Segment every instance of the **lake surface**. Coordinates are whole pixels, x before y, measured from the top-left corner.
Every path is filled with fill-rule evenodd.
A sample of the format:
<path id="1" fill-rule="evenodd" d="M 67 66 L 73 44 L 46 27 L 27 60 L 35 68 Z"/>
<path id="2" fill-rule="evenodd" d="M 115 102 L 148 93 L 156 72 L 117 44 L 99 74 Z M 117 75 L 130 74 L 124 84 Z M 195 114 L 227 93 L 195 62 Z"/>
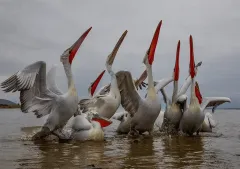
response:
<path id="1" fill-rule="evenodd" d="M 112 125 L 105 129 L 105 133 L 106 141 L 102 142 L 67 143 L 47 142 L 33 142 L 26 139 L 36 128 L 44 123 L 44 119 L 36 119 L 33 114 L 22 114 L 19 109 L 0 109 L 0 169 L 11 169 L 13 168 L 24 169 L 28 168 L 55 169 L 59 168 L 64 169 L 94 168 L 89 165 L 93 165 L 97 168 L 110 168 L 114 169 L 123 168 L 149 168 L 147 169 L 157 168 L 240 168 L 240 110 L 217 110 L 214 116 L 218 123 L 213 133 L 205 133 L 195 137 L 179 136 L 165 136 L 155 133 L 153 137 L 145 137 L 136 142 L 124 135 L 118 135 L 115 131 L 119 122 L 115 121 Z"/>

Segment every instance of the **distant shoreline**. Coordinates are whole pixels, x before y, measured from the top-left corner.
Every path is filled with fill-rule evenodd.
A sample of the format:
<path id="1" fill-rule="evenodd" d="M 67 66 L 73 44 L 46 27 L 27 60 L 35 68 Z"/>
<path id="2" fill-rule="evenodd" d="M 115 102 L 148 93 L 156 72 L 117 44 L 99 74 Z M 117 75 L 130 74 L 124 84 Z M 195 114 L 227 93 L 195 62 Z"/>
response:
<path id="1" fill-rule="evenodd" d="M 19 108 L 22 107 L 18 104 L 14 105 L 10 105 L 0 104 L 0 109 L 12 109 Z"/>

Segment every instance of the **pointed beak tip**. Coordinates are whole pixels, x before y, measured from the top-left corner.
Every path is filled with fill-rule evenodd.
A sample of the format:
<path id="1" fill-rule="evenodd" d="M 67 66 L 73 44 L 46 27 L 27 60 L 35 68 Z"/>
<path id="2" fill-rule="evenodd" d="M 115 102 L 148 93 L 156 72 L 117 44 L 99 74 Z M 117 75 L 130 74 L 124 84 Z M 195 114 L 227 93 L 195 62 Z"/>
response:
<path id="1" fill-rule="evenodd" d="M 85 33 L 89 33 L 91 31 L 92 27 L 93 26 L 89 27 Z"/>
<path id="2" fill-rule="evenodd" d="M 162 20 L 161 20 L 158 25 L 153 36 L 153 38 L 149 49 L 148 60 L 150 65 L 152 65 L 152 64 L 154 60 L 155 50 L 157 45 L 160 32 L 160 29 L 162 24 Z"/>
<path id="3" fill-rule="evenodd" d="M 162 20 L 160 20 L 159 25 L 160 28 L 162 25 Z"/>

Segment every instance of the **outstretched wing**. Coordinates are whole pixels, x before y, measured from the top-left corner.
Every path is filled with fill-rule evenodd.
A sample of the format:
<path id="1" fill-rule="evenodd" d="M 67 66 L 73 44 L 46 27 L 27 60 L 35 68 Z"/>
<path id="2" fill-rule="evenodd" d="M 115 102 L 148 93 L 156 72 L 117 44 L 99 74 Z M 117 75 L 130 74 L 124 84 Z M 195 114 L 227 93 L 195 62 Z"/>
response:
<path id="1" fill-rule="evenodd" d="M 42 61 L 38 61 L 28 66 L 21 71 L 19 71 L 3 82 L 1 83 L 1 87 L 5 89 L 2 91 L 9 92 L 13 92 L 20 91 L 20 96 L 21 108 L 22 112 L 26 113 L 31 112 L 35 112 L 35 113 L 37 117 L 41 117 L 51 112 L 52 106 L 53 98 L 57 97 L 46 88 L 46 63 Z"/>
<path id="2" fill-rule="evenodd" d="M 56 75 L 56 70 L 57 66 L 55 65 L 53 65 L 51 69 L 48 71 L 46 79 L 47 87 L 50 91 L 58 95 L 62 95 L 63 94 L 59 88 L 57 86 L 55 81 Z"/>
<path id="3" fill-rule="evenodd" d="M 217 107 L 222 104 L 226 102 L 231 102 L 231 99 L 227 97 L 205 97 L 201 105 L 201 110 L 204 111 L 206 107 L 213 107 L 212 110 L 213 113 Z"/>
<path id="4" fill-rule="evenodd" d="M 139 105 L 142 99 L 141 98 L 137 91 L 133 80 L 132 77 L 131 73 L 128 71 L 120 71 L 116 73 L 117 80 L 121 96 L 121 104 L 123 108 L 133 116 L 137 111 L 139 107 Z"/>
<path id="5" fill-rule="evenodd" d="M 173 77 L 168 77 L 170 78 L 165 78 L 158 81 L 154 82 L 155 83 L 154 86 L 155 84 L 155 89 L 157 93 L 166 86 L 174 80 Z"/>

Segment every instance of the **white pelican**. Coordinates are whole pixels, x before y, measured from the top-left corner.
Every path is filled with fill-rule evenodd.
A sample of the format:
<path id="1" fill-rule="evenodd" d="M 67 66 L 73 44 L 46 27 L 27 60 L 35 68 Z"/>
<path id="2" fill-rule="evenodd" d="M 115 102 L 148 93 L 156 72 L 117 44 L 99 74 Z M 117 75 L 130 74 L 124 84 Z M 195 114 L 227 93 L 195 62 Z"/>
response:
<path id="1" fill-rule="evenodd" d="M 161 91 L 163 95 L 164 100 L 166 104 L 166 109 L 164 114 L 163 127 L 163 128 L 167 127 L 168 128 L 172 128 L 176 130 L 178 129 L 179 123 L 182 116 L 182 112 L 180 107 L 177 102 L 179 100 L 177 100 L 180 94 L 179 92 L 178 94 L 178 89 L 179 71 L 179 64 L 180 46 L 180 41 L 178 41 L 178 43 L 176 53 L 176 58 L 174 70 L 173 76 L 174 82 L 172 98 L 172 102 L 167 98 L 164 89 L 161 89 Z"/>
<path id="2" fill-rule="evenodd" d="M 60 138 L 62 137 L 62 129 L 70 118 L 77 112 L 78 106 L 78 98 L 76 89 L 74 83 L 71 67 L 72 62 L 80 46 L 88 34 L 92 27 L 85 32 L 83 34 L 71 47 L 64 51 L 60 58 L 60 59 L 63 64 L 68 81 L 68 90 L 66 94 L 58 93 L 49 90 L 46 85 L 46 63 L 42 61 L 36 62 L 28 66 L 21 71 L 19 71 L 3 82 L 2 81 L 1 86 L 5 92 L 11 92 L 20 91 L 20 96 L 21 108 L 22 112 L 26 113 L 30 112 L 34 112 L 37 118 L 44 116 L 49 114 L 48 118 L 40 132 L 36 133 L 33 137 L 33 139 L 40 139 L 45 137 L 52 133 Z"/>
<path id="3" fill-rule="evenodd" d="M 121 95 L 121 103 L 123 108 L 130 114 L 130 118 L 119 125 L 118 132 L 123 133 L 128 133 L 130 129 L 130 131 L 142 133 L 146 131 L 151 132 L 153 128 L 154 123 L 159 114 L 161 108 L 159 102 L 154 86 L 152 71 L 152 64 L 154 59 L 154 55 L 157 44 L 161 26 L 162 22 L 161 20 L 157 27 L 155 32 L 149 49 L 144 57 L 143 62 L 146 66 L 147 73 L 148 79 L 148 86 L 147 97 L 144 99 L 141 98 L 137 91 L 133 80 L 130 72 L 126 71 L 122 71 L 121 76 L 117 78 L 120 80 L 119 87 Z"/>
<path id="4" fill-rule="evenodd" d="M 205 97 L 203 102 L 202 98 L 198 84 L 195 80 L 196 73 L 194 67 L 194 57 L 193 42 L 192 37 L 191 35 L 189 39 L 190 47 L 190 68 L 189 72 L 192 80 L 191 85 L 191 94 L 190 103 L 188 107 L 185 104 L 185 109 L 182 118 L 180 122 L 180 129 L 181 131 L 190 135 L 194 135 L 192 134 L 196 132 L 198 133 L 200 128 L 204 121 L 205 115 L 204 111 L 206 107 L 209 107 L 214 106 L 213 110 L 219 105 L 225 102 L 229 102 L 232 101 L 228 98 L 224 97 Z"/>
<path id="5" fill-rule="evenodd" d="M 197 131 L 200 127 L 203 122 L 204 118 L 205 117 L 204 112 L 201 111 L 200 104 L 201 104 L 198 97 L 199 97 L 195 91 L 195 74 L 196 76 L 195 70 L 194 59 L 193 42 L 191 34 L 189 39 L 190 47 L 190 59 L 189 72 L 191 76 L 192 81 L 191 84 L 191 95 L 189 107 L 185 110 L 181 119 L 180 124 L 180 129 L 181 131 L 190 135 L 191 135 Z"/>
<path id="6" fill-rule="evenodd" d="M 70 140 L 87 141 L 85 140 L 100 141 L 104 140 L 104 133 L 102 129 L 102 128 L 107 126 L 111 124 L 113 122 L 109 120 L 100 116 L 96 113 L 80 113 L 80 109 L 78 112 L 73 115 L 77 117 L 74 117 L 73 120 L 70 126 L 71 127 L 70 136 L 68 131 L 63 131 L 64 133 L 65 138 L 61 138 L 61 139 Z M 48 89 L 57 93 L 61 92 L 58 88 L 55 82 L 56 72 L 56 66 L 54 65 L 49 71 L 47 75 L 47 85 Z M 105 70 L 103 70 L 92 84 L 93 88 L 96 88 L 105 72 Z"/>
<path id="7" fill-rule="evenodd" d="M 118 50 L 125 37 L 127 33 L 127 29 L 122 35 L 118 41 L 112 52 L 108 57 L 106 64 L 106 68 L 111 77 L 111 83 L 110 92 L 104 94 L 98 95 L 93 96 L 92 98 L 80 100 L 79 104 L 81 109 L 83 113 L 91 111 L 97 112 L 100 116 L 108 118 L 111 118 L 113 115 L 117 110 L 120 104 L 121 98 L 116 76 L 111 67 Z M 93 83 L 90 88 L 89 90 L 91 91 L 91 95 L 93 95 L 94 91 L 96 88 Z"/>
<path id="8" fill-rule="evenodd" d="M 69 139 L 73 140 L 84 141 L 88 140 L 97 141 L 103 141 L 104 139 L 104 132 L 102 128 L 105 127 L 106 127 L 112 123 L 112 121 L 111 121 L 106 118 L 100 116 L 96 113 L 91 113 L 87 112 L 89 113 L 83 113 L 74 117 L 73 122 L 71 128 L 71 134 Z"/>
<path id="9" fill-rule="evenodd" d="M 207 107 L 213 107 L 212 109 L 212 113 L 214 113 L 215 109 L 220 105 L 226 102 L 231 102 L 231 99 L 227 97 L 204 97 L 202 100 L 202 97 L 198 83 L 196 81 L 195 90 L 195 91 L 201 105 L 201 110 L 203 113 Z M 201 126 L 197 132 L 197 135 L 200 132 L 212 132 L 212 129 L 216 126 L 216 122 L 215 122 L 211 113 L 209 112 L 205 112 L 207 113 L 204 113 L 205 117 L 203 122 Z"/>

